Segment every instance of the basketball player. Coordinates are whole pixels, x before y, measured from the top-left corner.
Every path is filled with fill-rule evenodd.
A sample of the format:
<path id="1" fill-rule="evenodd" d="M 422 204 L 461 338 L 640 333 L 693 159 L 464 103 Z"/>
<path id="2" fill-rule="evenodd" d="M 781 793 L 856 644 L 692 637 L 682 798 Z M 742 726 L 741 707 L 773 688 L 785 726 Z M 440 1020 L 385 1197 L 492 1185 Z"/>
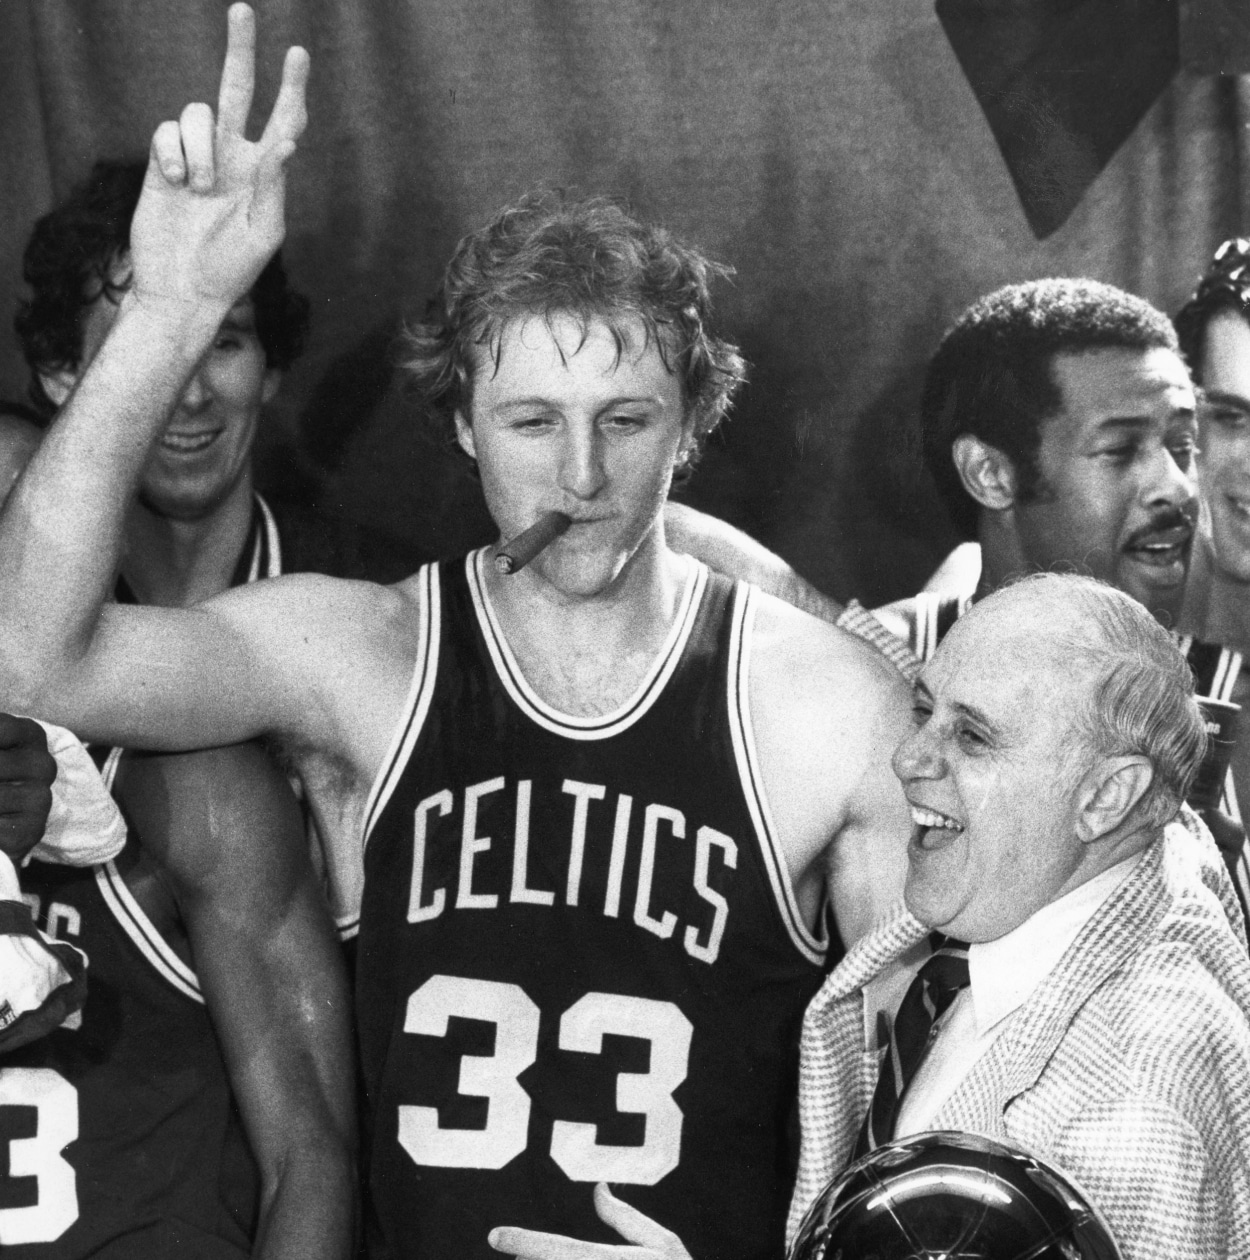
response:
<path id="1" fill-rule="evenodd" d="M 887 756 L 909 721 L 909 697 L 894 670 L 862 644 L 785 606 L 719 580 L 666 547 L 660 511 L 673 473 L 720 417 L 740 373 L 735 353 L 705 331 L 710 264 L 662 234 L 600 205 L 516 206 L 464 243 L 447 274 L 441 314 L 414 337 L 414 371 L 478 468 L 492 517 L 506 538 L 555 509 L 573 525 L 519 575 L 500 576 L 486 550 L 387 588 L 304 575 L 237 588 L 189 611 L 105 604 L 127 501 L 166 413 L 220 323 L 282 239 L 283 165 L 304 127 L 305 54 L 289 52 L 276 106 L 259 142 L 244 139 L 252 82 L 252 14 L 235 5 L 217 115 L 201 104 L 160 128 L 132 234 L 132 282 L 106 340 L 59 415 L 0 521 L 0 686 L 5 694 L 105 741 L 182 748 L 271 734 L 292 750 L 324 834 L 357 863 L 360 897 L 358 1000 L 369 1147 L 369 1236 L 374 1255 L 489 1255 L 488 1229 L 504 1221 L 582 1234 L 596 1227 L 589 1185 L 606 1177 L 709 1256 L 777 1255 L 792 1164 L 787 1150 L 798 1018 L 826 963 L 821 911 L 827 887 L 842 940 L 863 934 L 901 887 L 909 822 Z"/>
<path id="2" fill-rule="evenodd" d="M 0 1077 L 0 1249 L 19 1260 L 66 1260 L 107 1255 L 131 1258 L 346 1257 L 353 1223 L 354 1106 L 347 989 L 341 959 L 307 854 L 298 809 L 285 781 L 258 747 L 251 745 L 171 756 L 109 755 L 104 772 L 129 824 L 125 847 L 115 860 L 86 868 L 34 858 L 21 871 L 22 892 L 43 932 L 81 948 L 90 961 L 84 1010 L 51 1033 L 3 1056 Z M 14 420 L 0 445 L 0 466 L 19 467 L 33 449 Z"/>

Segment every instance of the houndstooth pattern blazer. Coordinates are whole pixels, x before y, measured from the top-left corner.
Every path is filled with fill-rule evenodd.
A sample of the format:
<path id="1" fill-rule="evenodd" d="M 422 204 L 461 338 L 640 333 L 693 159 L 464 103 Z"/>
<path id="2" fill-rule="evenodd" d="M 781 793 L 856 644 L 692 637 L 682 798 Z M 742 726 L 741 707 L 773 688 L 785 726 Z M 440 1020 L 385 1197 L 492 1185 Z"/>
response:
<path id="1" fill-rule="evenodd" d="M 1218 1260 L 1250 1257 L 1250 959 L 1235 897 L 1225 869 L 1204 826 L 1187 809 L 1146 852 L 1141 862 L 1088 923 L 1068 951 L 933 1119 L 934 1129 L 964 1130 L 1014 1142 L 1072 1174 L 1103 1212 L 1129 1260 Z M 863 985 L 910 954 L 929 930 L 901 907 L 846 954 L 807 1009 L 801 1041 L 800 1112 L 802 1139 L 799 1173 L 788 1226 L 791 1239 L 811 1201 L 847 1163 L 874 1087 L 882 1048 L 866 1044 Z"/>

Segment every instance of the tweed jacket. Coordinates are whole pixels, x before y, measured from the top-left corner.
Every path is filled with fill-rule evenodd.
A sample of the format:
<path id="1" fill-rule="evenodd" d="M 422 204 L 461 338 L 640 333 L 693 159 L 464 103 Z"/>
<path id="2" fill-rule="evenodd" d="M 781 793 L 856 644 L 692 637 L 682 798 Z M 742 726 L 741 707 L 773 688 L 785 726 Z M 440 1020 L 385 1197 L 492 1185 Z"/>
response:
<path id="1" fill-rule="evenodd" d="M 933 1119 L 935 1129 L 963 1130 L 1013 1142 L 1070 1173 L 1104 1213 L 1128 1260 L 1219 1260 L 1250 1257 L 1250 959 L 1233 890 L 1206 828 L 1186 810 L 1185 821 L 1170 824 L 1090 922 Z M 875 1084 L 883 1047 L 866 1044 L 863 985 L 915 951 L 929 930 L 901 907 L 849 951 L 808 1008 L 802 1033 L 800 1096 L 802 1139 L 799 1174 L 788 1227 L 791 1238 L 814 1197 L 847 1163 Z"/>

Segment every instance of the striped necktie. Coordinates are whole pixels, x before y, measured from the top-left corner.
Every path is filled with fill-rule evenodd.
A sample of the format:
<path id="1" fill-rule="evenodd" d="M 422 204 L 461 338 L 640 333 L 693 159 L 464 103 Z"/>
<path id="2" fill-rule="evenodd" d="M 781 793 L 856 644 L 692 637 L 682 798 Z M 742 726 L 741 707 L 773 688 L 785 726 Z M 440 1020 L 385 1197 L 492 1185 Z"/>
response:
<path id="1" fill-rule="evenodd" d="M 853 1154 L 856 1159 L 892 1139 L 902 1098 L 929 1046 L 938 1020 L 969 981 L 968 945 L 934 932 L 929 938 L 934 952 L 921 968 L 904 995 L 892 1028 L 887 1055 L 882 1062 L 876 1088 Z"/>

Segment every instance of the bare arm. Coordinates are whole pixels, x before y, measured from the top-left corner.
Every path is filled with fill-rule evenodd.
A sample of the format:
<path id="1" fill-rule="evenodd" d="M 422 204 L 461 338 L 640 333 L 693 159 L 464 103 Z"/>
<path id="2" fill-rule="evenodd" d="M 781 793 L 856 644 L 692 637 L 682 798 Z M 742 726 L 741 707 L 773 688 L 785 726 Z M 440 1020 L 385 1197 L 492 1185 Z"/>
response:
<path id="1" fill-rule="evenodd" d="M 329 1260 L 350 1254 L 355 1206 L 355 1118 L 348 989 L 341 954 L 310 865 L 300 815 L 289 786 L 258 746 L 245 745 L 186 756 L 134 759 L 127 772 L 127 798 L 141 810 L 160 811 L 160 819 L 137 818 L 149 856 L 158 863 L 179 905 L 199 975 L 262 1180 L 260 1222 L 253 1254 L 266 1260 Z"/>
<path id="2" fill-rule="evenodd" d="M 765 599 L 758 610 L 751 648 L 751 706 L 761 770 L 778 838 L 786 851 L 801 906 L 813 907 L 822 891 L 828 895 L 842 940 L 848 948 L 898 902 L 905 881 L 910 818 L 903 791 L 891 768 L 892 753 L 911 728 L 911 694 L 901 674 L 881 654 L 858 638 Z"/>
<path id="3" fill-rule="evenodd" d="M 742 531 L 724 521 L 683 504 L 669 502 L 664 506 L 665 539 L 673 549 L 693 556 L 715 570 L 735 579 L 748 581 L 774 596 L 822 620 L 833 623 L 843 610 L 844 605 L 819 591 L 799 575 L 787 562 Z"/>
<path id="4" fill-rule="evenodd" d="M 250 286 L 283 236 L 283 166 L 303 128 L 307 58 L 301 49 L 289 51 L 277 102 L 261 140 L 248 143 L 243 132 L 252 97 L 253 23 L 250 9 L 237 4 L 230 11 L 229 39 L 216 119 L 208 105 L 189 105 L 178 122 L 165 122 L 156 132 L 142 196 L 131 229 L 133 279 L 109 336 L 75 388 L 0 515 L 0 702 L 25 712 L 44 712 L 43 690 L 73 675 L 77 683 L 117 684 L 108 703 L 121 708 L 134 693 L 134 673 L 111 664 L 100 632 L 104 605 L 120 551 L 124 514 L 150 448 L 223 317 Z"/>

